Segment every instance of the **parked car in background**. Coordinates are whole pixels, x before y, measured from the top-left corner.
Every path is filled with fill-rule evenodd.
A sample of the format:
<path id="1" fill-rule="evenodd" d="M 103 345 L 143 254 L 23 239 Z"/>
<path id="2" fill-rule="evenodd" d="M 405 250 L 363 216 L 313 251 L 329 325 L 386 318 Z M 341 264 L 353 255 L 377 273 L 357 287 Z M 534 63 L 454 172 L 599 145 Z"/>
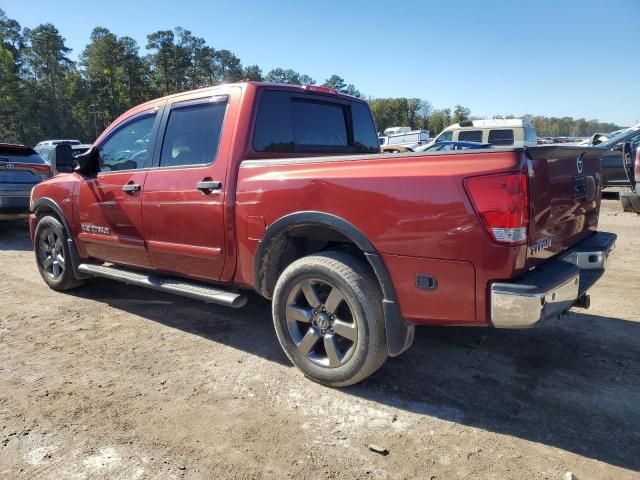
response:
<path id="1" fill-rule="evenodd" d="M 13 220 L 23 218 L 28 218 L 30 193 L 33 186 L 52 176 L 52 170 L 35 151 L 33 148 L 24 145 L 8 144 L 0 144 L 0 220 Z"/>
<path id="2" fill-rule="evenodd" d="M 474 120 L 466 121 L 454 124 L 446 128 L 435 138 L 434 143 L 445 141 L 468 141 L 482 143 L 487 143 L 498 146 L 511 146 L 516 147 L 533 146 L 537 146 L 537 135 L 535 130 L 529 121 L 520 119 L 493 119 L 489 120 Z"/>
<path id="3" fill-rule="evenodd" d="M 56 144 L 49 144 L 47 145 L 42 145 L 35 148 L 35 151 L 42 157 L 44 161 L 50 164 L 50 157 L 52 153 L 55 149 Z M 69 144 L 71 148 L 73 156 L 76 157 L 85 153 L 91 148 L 92 144 Z M 69 143 L 57 143 L 60 144 L 67 144 Z"/>
<path id="4" fill-rule="evenodd" d="M 37 151 L 38 148 L 44 146 L 49 146 L 61 144 L 77 145 L 81 144 L 80 140 L 74 139 L 53 139 L 51 140 L 47 140 L 39 142 L 34 148 Z"/>
<path id="5" fill-rule="evenodd" d="M 606 141 L 597 143 L 598 147 L 606 149 L 606 151 L 601 158 L 602 173 L 603 179 L 603 188 L 610 187 L 622 187 L 631 186 L 624 166 L 623 159 L 623 148 L 625 143 L 630 143 L 633 149 L 637 150 L 640 145 L 640 124 L 638 124 L 612 136 Z"/>
<path id="6" fill-rule="evenodd" d="M 276 336 L 289 359 L 313 380 L 336 387 L 357 383 L 412 345 L 415 325 L 457 325 L 523 328 L 557 316 L 573 306 L 588 307 L 588 290 L 603 275 L 616 235 L 597 231 L 600 205 L 600 149 L 591 147 L 558 146 L 476 149 L 442 153 L 380 155 L 373 118 L 366 102 L 328 88 L 249 82 L 195 90 L 144 103 L 119 116 L 100 136 L 89 153 L 74 160 L 67 145 L 58 145 L 52 165 L 61 174 L 33 188 L 30 227 L 38 270 L 49 288 L 68 291 L 89 278 L 101 277 L 233 307 L 245 305 L 250 289 L 271 300 Z"/>
<path id="7" fill-rule="evenodd" d="M 411 127 L 389 127 L 384 130 L 383 133 L 384 136 L 394 135 L 398 134 L 405 133 L 412 131 Z"/>
<path id="8" fill-rule="evenodd" d="M 624 211 L 633 212 L 640 214 L 640 147 L 636 146 L 628 142 L 623 145 L 623 162 L 631 188 L 629 191 L 624 191 L 620 192 L 620 199 L 621 205 Z"/>
<path id="9" fill-rule="evenodd" d="M 448 151 L 452 151 L 474 149 L 479 149 L 490 148 L 493 146 L 487 143 L 471 142 L 452 142 L 445 141 L 441 142 L 433 143 L 432 144 L 420 146 L 414 149 L 415 152 L 425 152 Z"/>
<path id="10" fill-rule="evenodd" d="M 381 151 L 386 153 L 403 152 L 413 151 L 419 146 L 428 144 L 430 141 L 429 133 L 425 130 L 414 130 L 405 132 L 393 134 L 386 136 L 386 142 L 381 147 Z"/>

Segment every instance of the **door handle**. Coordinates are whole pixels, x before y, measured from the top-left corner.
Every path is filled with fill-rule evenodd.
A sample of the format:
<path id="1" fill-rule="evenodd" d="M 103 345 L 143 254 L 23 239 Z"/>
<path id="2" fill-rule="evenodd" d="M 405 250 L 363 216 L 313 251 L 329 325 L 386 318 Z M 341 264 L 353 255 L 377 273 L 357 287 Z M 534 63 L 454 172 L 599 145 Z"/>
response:
<path id="1" fill-rule="evenodd" d="M 139 184 L 132 183 L 128 183 L 124 185 L 123 184 L 122 190 L 127 193 L 134 193 L 140 191 L 141 187 Z"/>
<path id="2" fill-rule="evenodd" d="M 222 182 L 218 181 L 208 180 L 206 179 L 202 181 L 196 183 L 196 188 L 206 194 L 212 193 L 214 191 L 220 191 L 222 188 Z"/>

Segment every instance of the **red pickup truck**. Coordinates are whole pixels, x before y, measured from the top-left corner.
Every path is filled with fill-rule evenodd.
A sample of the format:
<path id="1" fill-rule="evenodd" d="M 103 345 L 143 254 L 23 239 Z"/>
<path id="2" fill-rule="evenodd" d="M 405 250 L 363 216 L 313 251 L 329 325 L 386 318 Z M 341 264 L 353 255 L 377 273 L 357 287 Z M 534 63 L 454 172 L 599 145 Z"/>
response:
<path id="1" fill-rule="evenodd" d="M 103 277 L 233 307 L 243 306 L 251 289 L 272 301 L 275 331 L 287 357 L 311 379 L 334 387 L 358 383 L 379 368 L 389 356 L 399 355 L 412 344 L 415 324 L 528 327 L 575 306 L 588 307 L 587 290 L 601 277 L 616 235 L 597 231 L 602 181 L 598 147 L 555 146 L 380 155 L 373 117 L 364 101 L 321 87 L 302 87 L 250 82 L 203 89 L 147 102 L 120 116 L 99 138 L 74 170 L 68 146 L 57 146 L 50 162 L 61 173 L 32 189 L 30 225 L 38 268 L 45 282 L 55 290 L 69 290 L 91 277 Z"/>

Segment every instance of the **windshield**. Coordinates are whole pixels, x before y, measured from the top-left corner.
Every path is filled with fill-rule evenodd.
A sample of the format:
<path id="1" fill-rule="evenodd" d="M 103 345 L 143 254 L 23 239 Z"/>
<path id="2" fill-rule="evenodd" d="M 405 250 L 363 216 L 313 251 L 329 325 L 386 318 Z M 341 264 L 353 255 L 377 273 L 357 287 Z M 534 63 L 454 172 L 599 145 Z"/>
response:
<path id="1" fill-rule="evenodd" d="M 597 146 L 602 147 L 609 149 L 626 139 L 626 138 L 631 132 L 640 131 L 640 125 L 636 125 L 627 129 L 612 137 L 608 140 L 597 145 Z"/>

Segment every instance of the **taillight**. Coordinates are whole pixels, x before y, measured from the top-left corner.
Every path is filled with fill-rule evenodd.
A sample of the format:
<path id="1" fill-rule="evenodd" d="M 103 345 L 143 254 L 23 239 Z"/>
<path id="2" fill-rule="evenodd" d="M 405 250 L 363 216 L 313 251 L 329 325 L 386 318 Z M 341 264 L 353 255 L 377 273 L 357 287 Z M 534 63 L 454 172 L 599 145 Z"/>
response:
<path id="1" fill-rule="evenodd" d="M 528 187 L 526 173 L 510 173 L 469 178 L 464 181 L 465 188 L 469 197 L 485 228 L 493 240 L 499 243 L 512 245 L 526 243 L 529 218 Z"/>

